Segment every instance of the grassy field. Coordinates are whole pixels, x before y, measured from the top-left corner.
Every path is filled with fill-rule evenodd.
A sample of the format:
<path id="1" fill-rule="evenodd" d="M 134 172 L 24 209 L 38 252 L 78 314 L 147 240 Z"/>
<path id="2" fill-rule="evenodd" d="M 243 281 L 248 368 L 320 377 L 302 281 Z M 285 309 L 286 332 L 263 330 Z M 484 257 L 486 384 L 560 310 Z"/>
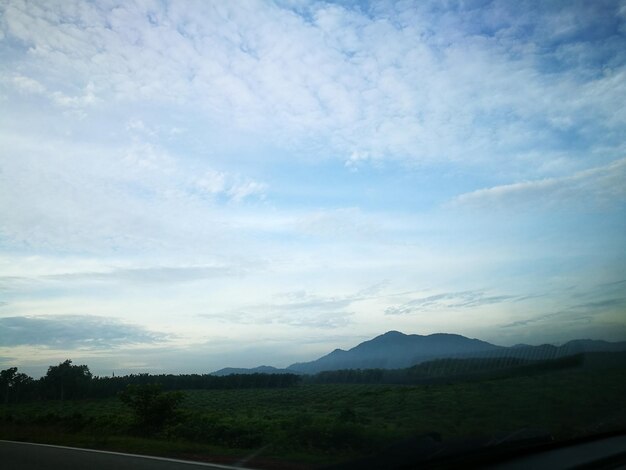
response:
<path id="1" fill-rule="evenodd" d="M 131 413 L 116 399 L 38 402 L 0 407 L 0 439 L 17 439 L 166 455 L 200 457 L 210 460 L 229 461 L 263 448 L 262 456 L 307 464 L 325 463 L 373 452 L 401 438 L 435 431 L 444 438 L 469 436 L 502 435 L 527 427 L 548 432 L 563 439 L 626 426 L 626 371 L 622 368 L 593 370 L 571 370 L 542 375 L 479 382 L 415 386 L 371 385 L 305 385 L 284 389 L 198 390 L 186 391 L 179 421 L 149 439 L 133 434 Z M 256 460 L 256 466 L 276 466 L 274 461 Z"/>

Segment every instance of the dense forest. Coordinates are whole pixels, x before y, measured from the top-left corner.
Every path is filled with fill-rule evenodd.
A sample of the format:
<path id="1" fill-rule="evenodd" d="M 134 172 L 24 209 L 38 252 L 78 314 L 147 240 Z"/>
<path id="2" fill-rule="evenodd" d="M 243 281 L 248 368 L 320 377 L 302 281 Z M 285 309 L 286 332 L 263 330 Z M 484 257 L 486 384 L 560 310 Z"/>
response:
<path id="1" fill-rule="evenodd" d="M 458 359 L 454 358 L 439 359 L 422 363 L 408 368 L 396 369 L 351 369 L 324 371 L 311 376 L 303 376 L 303 382 L 307 383 L 334 384 L 346 383 L 361 384 L 399 384 L 410 385 L 431 384 L 493 379 L 540 374 L 558 370 L 582 366 L 589 354 L 578 354 L 562 358 L 547 360 L 527 360 L 511 357 Z"/>

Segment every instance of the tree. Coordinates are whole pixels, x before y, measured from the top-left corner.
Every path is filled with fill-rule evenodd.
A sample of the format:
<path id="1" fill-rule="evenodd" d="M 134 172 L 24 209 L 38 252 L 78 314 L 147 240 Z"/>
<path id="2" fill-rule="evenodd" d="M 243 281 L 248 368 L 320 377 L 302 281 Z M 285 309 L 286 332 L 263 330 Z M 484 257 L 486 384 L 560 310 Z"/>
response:
<path id="1" fill-rule="evenodd" d="M 9 400 L 10 389 L 14 386 L 14 383 L 17 372 L 17 367 L 10 367 L 10 368 L 0 371 L 0 383 L 4 391 L 4 401 L 6 405 Z"/>
<path id="2" fill-rule="evenodd" d="M 58 396 L 62 401 L 66 398 L 76 398 L 85 395 L 90 382 L 93 377 L 87 365 L 72 365 L 72 361 L 69 359 L 56 366 L 50 366 L 44 379 L 46 387 L 55 397 Z"/>
<path id="3" fill-rule="evenodd" d="M 33 379 L 26 374 L 17 372 L 19 368 L 15 367 L 13 367 L 0 371 L 0 387 L 4 392 L 4 403 L 8 404 L 12 396 L 13 402 L 18 402 L 20 395 L 20 391 L 27 387 L 33 383 Z"/>
<path id="4" fill-rule="evenodd" d="M 177 416 L 177 409 L 184 396 L 181 392 L 162 392 L 161 384 L 144 384 L 140 385 L 128 385 L 125 391 L 119 393 L 119 397 L 122 402 L 132 409 L 134 413 L 137 425 L 144 430 L 150 432 L 159 430 L 166 424 L 174 421 Z"/>

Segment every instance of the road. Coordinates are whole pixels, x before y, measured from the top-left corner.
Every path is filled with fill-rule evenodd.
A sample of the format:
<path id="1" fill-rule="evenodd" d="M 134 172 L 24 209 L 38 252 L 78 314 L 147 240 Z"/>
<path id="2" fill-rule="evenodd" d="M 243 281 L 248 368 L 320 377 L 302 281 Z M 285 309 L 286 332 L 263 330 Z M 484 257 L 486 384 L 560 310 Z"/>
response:
<path id="1" fill-rule="evenodd" d="M 8 470 L 129 470 L 203 470 L 207 469 L 226 470 L 241 469 L 241 467 L 185 461 L 180 460 L 84 449 L 8 441 L 0 441 L 0 468 Z"/>

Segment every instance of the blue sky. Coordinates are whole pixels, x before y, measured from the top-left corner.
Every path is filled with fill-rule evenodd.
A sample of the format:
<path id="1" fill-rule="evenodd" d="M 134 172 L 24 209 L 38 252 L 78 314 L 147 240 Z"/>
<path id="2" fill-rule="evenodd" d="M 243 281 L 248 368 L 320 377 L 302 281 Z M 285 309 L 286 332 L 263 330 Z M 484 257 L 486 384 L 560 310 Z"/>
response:
<path id="1" fill-rule="evenodd" d="M 89 364 L 95 373 L 156 371 L 207 372 L 224 366 L 289 365 L 394 329 L 410 333 L 454 332 L 500 344 L 560 342 L 575 338 L 626 340 L 626 2 L 564 2 L 161 2 L 0 1 L 0 365 L 17 365 L 35 374 L 68 357 Z"/>

